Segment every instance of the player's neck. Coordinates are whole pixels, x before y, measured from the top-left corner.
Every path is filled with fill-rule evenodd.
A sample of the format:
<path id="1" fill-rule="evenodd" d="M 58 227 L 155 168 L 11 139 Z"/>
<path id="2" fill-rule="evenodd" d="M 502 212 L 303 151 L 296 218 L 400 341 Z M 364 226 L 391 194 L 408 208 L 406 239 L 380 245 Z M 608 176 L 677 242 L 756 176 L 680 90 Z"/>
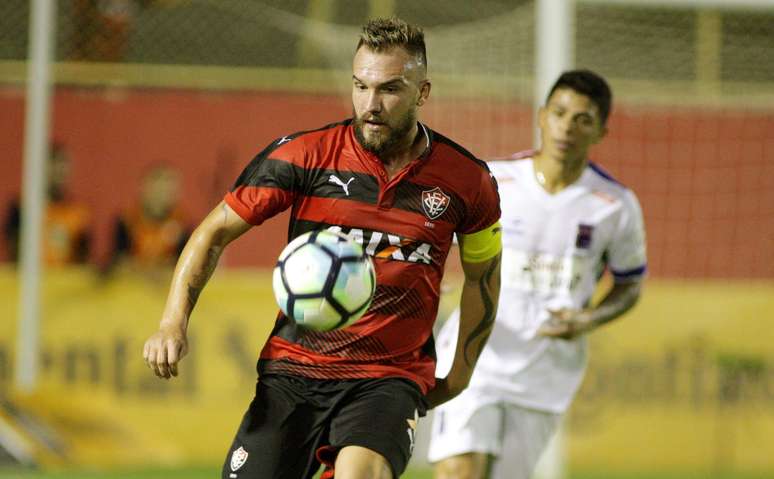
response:
<path id="1" fill-rule="evenodd" d="M 533 167 L 535 179 L 539 185 L 549 193 L 553 194 L 558 193 L 578 180 L 582 174 L 585 168 L 587 163 L 585 155 L 576 159 L 566 159 L 560 160 L 547 155 L 541 151 L 533 158 Z"/>
<path id="2" fill-rule="evenodd" d="M 408 133 L 405 140 L 395 151 L 388 153 L 380 157 L 386 171 L 389 179 L 391 179 L 407 165 L 416 159 L 424 152 L 428 145 L 426 145 L 425 134 L 417 124 Z"/>

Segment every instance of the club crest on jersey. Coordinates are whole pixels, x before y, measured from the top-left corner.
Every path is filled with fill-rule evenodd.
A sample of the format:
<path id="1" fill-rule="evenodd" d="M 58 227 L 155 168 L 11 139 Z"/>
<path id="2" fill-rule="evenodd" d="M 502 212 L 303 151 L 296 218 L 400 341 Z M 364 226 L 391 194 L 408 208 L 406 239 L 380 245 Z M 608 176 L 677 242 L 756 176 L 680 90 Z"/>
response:
<path id="1" fill-rule="evenodd" d="M 442 215 L 446 210 L 450 202 L 451 198 L 442 191 L 438 186 L 432 189 L 423 191 L 421 195 L 422 206 L 425 213 L 431 220 L 434 220 Z"/>
<path id="2" fill-rule="evenodd" d="M 578 224 L 578 231 L 575 244 L 576 248 L 583 249 L 589 249 L 592 241 L 592 234 L 595 226 L 583 224 Z"/>
<path id="3" fill-rule="evenodd" d="M 230 462 L 230 466 L 232 471 L 236 471 L 242 467 L 245 463 L 248 457 L 248 452 L 244 448 L 240 446 L 237 450 L 233 451 Z"/>

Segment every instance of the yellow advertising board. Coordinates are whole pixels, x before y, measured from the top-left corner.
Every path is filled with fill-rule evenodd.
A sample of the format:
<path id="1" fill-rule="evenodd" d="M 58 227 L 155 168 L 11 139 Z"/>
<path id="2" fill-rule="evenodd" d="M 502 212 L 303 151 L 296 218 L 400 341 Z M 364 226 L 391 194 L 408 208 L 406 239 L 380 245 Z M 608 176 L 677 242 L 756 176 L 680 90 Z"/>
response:
<path id="1" fill-rule="evenodd" d="M 167 293 L 169 273 L 150 275 L 119 275 L 105 279 L 88 270 L 64 270 L 47 272 L 43 285 L 39 390 L 24 396 L 13 389 L 18 284 L 13 269 L 0 270 L 0 299 L 4 306 L 0 336 L 0 419 L 20 429 L 39 460 L 48 465 L 69 464 L 93 466 L 212 463 L 221 462 L 242 414 L 251 399 L 256 378 L 255 360 L 273 325 L 276 312 L 268 271 L 218 271 L 202 294 L 190 326 L 191 347 L 176 379 L 166 381 L 155 378 L 142 361 L 142 343 L 156 329 Z M 774 354 L 770 345 L 774 323 L 774 282 L 683 282 L 650 280 L 640 304 L 629 316 L 592 335 L 590 365 L 583 388 L 568 417 L 566 444 L 571 469 L 618 471 L 774 471 Z"/>
<path id="2" fill-rule="evenodd" d="M 774 351 L 771 346 L 774 323 L 774 284 L 770 282 L 696 281 L 663 281 L 650 280 L 640 303 L 632 313 L 593 335 L 590 342 L 590 364 L 583 386 L 570 414 L 568 440 L 572 466 L 601 470 L 705 471 L 710 476 L 728 471 L 751 472 L 774 471 Z"/>
<path id="3" fill-rule="evenodd" d="M 41 420 L 62 440 L 61 454 L 44 453 L 46 463 L 72 462 L 97 466 L 117 464 L 166 464 L 220 461 L 251 398 L 256 378 L 255 359 L 274 322 L 276 310 L 267 273 L 217 272 L 200 299 L 190 330 L 190 352 L 181 365 L 179 378 L 167 381 L 155 378 L 142 359 L 142 343 L 157 327 L 168 289 L 169 274 L 145 276 L 127 275 L 105 280 L 86 270 L 52 271 L 44 279 L 39 386 L 35 394 L 28 396 L 13 392 L 12 376 L 16 334 L 15 311 L 17 285 L 11 269 L 0 274 L 0 298 L 7 307 L 6 319 L 0 323 L 0 386 L 15 407 Z"/>

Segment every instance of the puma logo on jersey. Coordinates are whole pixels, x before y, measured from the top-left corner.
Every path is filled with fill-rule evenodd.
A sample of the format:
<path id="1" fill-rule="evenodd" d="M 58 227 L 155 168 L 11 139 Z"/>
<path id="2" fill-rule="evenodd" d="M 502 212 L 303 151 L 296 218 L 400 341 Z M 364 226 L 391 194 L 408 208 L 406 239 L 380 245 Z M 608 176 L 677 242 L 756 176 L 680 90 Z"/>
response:
<path id="1" fill-rule="evenodd" d="M 281 145 L 287 142 L 289 142 L 293 139 L 287 136 L 283 136 L 278 142 L 278 143 L 276 144 Z"/>
<path id="2" fill-rule="evenodd" d="M 409 446 L 409 450 L 410 454 L 413 453 L 414 448 L 415 444 L 416 431 L 417 423 L 419 418 L 417 410 L 415 408 L 413 419 L 408 419 L 406 420 L 409 427 L 408 427 L 407 431 L 410 443 Z"/>
<path id="3" fill-rule="evenodd" d="M 335 225 L 327 228 L 328 230 L 345 234 L 361 245 L 367 254 L 373 257 L 415 263 L 432 264 L 431 252 L 432 248 L 431 244 L 408 238 L 401 237 L 395 234 L 354 228 L 348 229 Z"/>
<path id="4" fill-rule="evenodd" d="M 349 196 L 349 192 L 348 187 L 350 182 L 351 182 L 356 178 L 352 177 L 345 183 L 339 178 L 336 175 L 330 174 L 328 182 L 333 183 L 341 187 L 343 190 L 346 196 Z"/>

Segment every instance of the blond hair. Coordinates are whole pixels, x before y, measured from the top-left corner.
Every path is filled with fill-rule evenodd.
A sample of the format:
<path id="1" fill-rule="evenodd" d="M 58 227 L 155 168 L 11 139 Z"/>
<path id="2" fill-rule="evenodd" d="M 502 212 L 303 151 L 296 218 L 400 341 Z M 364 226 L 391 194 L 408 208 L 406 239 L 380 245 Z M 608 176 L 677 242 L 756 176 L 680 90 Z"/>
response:
<path id="1" fill-rule="evenodd" d="M 410 24 L 396 17 L 389 18 L 378 18 L 371 20 L 363 26 L 356 51 L 365 46 L 373 51 L 380 52 L 386 51 L 396 47 L 401 47 L 417 58 L 418 63 L 427 68 L 426 50 L 423 30 L 419 26 Z"/>

